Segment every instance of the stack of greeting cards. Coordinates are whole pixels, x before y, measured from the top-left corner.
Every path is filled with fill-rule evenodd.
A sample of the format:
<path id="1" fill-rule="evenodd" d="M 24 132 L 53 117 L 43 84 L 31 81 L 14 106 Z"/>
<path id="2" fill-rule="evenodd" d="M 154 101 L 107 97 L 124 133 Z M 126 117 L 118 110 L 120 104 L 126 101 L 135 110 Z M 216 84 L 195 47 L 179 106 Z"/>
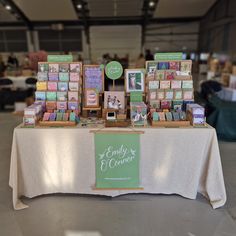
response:
<path id="1" fill-rule="evenodd" d="M 73 62 L 69 63 L 65 62 L 60 63 L 52 62 L 38 62 L 38 72 L 37 76 L 38 80 L 36 86 L 37 90 L 35 93 L 35 98 L 36 102 L 41 104 L 44 108 L 45 114 L 44 112 L 43 121 L 75 121 L 75 117 L 80 113 L 81 105 L 81 96 L 82 88 L 81 90 L 82 78 L 82 64 L 79 62 Z"/>
<path id="2" fill-rule="evenodd" d="M 184 113 L 186 108 L 186 104 L 194 102 L 193 80 L 191 75 L 192 65 L 192 60 L 181 60 L 177 61 L 175 60 L 171 61 L 146 61 L 147 76 L 146 81 L 147 90 L 148 94 L 147 99 L 150 109 L 151 116 L 153 120 L 158 121 L 182 121 L 186 116 Z M 154 120 L 153 118 L 153 112 L 154 113 Z"/>

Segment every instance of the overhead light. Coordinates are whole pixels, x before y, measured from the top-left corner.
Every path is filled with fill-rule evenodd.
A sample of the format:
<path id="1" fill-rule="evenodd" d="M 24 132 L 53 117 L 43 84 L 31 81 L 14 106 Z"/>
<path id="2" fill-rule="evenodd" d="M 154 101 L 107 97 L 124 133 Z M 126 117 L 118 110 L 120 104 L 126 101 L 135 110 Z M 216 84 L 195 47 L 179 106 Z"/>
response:
<path id="1" fill-rule="evenodd" d="M 149 7 L 151 7 L 151 8 L 155 6 L 155 2 L 154 1 L 150 1 L 149 3 Z"/>
<path id="2" fill-rule="evenodd" d="M 78 5 L 77 3 L 77 8 L 79 9 L 83 9 L 81 8 L 83 7 L 81 3 L 79 3 Z"/>
<path id="3" fill-rule="evenodd" d="M 5 8 L 10 11 L 12 9 L 10 5 L 6 5 Z"/>

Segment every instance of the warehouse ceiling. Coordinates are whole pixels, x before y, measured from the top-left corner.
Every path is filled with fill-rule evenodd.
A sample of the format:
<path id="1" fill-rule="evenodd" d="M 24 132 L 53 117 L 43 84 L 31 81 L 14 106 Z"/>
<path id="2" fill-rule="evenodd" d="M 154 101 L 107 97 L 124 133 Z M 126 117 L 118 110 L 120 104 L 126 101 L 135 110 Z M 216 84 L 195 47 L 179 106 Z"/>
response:
<path id="1" fill-rule="evenodd" d="M 14 7 L 10 9 L 6 9 L 7 6 L 15 5 L 18 10 L 31 22 L 38 21 L 36 22 L 59 21 L 82 21 L 84 16 L 83 11 L 84 13 L 86 8 L 86 17 L 92 21 L 95 19 L 100 18 L 104 19 L 119 18 L 130 19 L 126 17 L 141 18 L 145 15 L 145 11 L 155 19 L 181 18 L 188 17 L 202 17 L 217 0 L 0 0 L 0 22 L 21 21 L 15 17 Z"/>

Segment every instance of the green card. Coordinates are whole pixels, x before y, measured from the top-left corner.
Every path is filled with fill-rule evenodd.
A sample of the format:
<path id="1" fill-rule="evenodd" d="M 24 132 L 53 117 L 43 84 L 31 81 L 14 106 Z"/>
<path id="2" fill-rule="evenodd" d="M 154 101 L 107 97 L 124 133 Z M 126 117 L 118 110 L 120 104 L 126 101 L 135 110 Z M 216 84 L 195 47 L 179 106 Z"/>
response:
<path id="1" fill-rule="evenodd" d="M 110 79 L 114 80 L 118 79 L 122 76 L 123 72 L 123 68 L 121 64 L 119 62 L 115 61 L 112 61 L 110 62 L 106 65 L 105 70 L 106 76 Z"/>
<path id="2" fill-rule="evenodd" d="M 142 92 L 136 91 L 132 92 L 130 92 L 130 102 L 142 102 L 143 101 Z"/>
<path id="3" fill-rule="evenodd" d="M 50 62 L 73 62 L 73 56 L 71 55 L 48 55 L 47 57 L 47 61 Z"/>
<path id="4" fill-rule="evenodd" d="M 130 134 L 106 133 L 101 134 L 97 133 L 95 136 L 95 145 L 96 167 L 96 188 L 139 188 L 139 171 L 140 149 L 140 134 Z"/>
<path id="5" fill-rule="evenodd" d="M 156 53 L 154 56 L 154 60 L 159 61 L 166 60 L 170 61 L 171 60 L 182 60 L 183 56 L 183 53 L 181 52 L 178 52 L 174 53 Z"/>

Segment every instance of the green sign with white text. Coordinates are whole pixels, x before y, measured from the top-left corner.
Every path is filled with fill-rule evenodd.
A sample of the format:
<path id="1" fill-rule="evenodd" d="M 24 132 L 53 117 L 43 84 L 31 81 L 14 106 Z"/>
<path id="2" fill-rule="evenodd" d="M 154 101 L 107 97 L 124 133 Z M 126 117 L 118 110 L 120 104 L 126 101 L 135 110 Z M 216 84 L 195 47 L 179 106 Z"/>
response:
<path id="1" fill-rule="evenodd" d="M 95 144 L 96 166 L 96 188 L 139 188 L 139 171 L 140 149 L 140 134 L 116 133 L 96 133 L 95 136 Z"/>
<path id="2" fill-rule="evenodd" d="M 114 80 L 118 79 L 122 76 L 123 72 L 123 68 L 121 64 L 119 62 L 115 61 L 112 61 L 110 62 L 106 65 L 105 70 L 106 76 L 110 79 Z"/>
<path id="3" fill-rule="evenodd" d="M 71 55 L 48 55 L 47 57 L 47 61 L 50 62 L 73 62 L 73 56 Z"/>
<path id="4" fill-rule="evenodd" d="M 156 53 L 154 56 L 154 60 L 160 61 L 165 60 L 182 60 L 183 58 L 183 53 L 179 52 L 174 52 L 176 53 Z"/>

